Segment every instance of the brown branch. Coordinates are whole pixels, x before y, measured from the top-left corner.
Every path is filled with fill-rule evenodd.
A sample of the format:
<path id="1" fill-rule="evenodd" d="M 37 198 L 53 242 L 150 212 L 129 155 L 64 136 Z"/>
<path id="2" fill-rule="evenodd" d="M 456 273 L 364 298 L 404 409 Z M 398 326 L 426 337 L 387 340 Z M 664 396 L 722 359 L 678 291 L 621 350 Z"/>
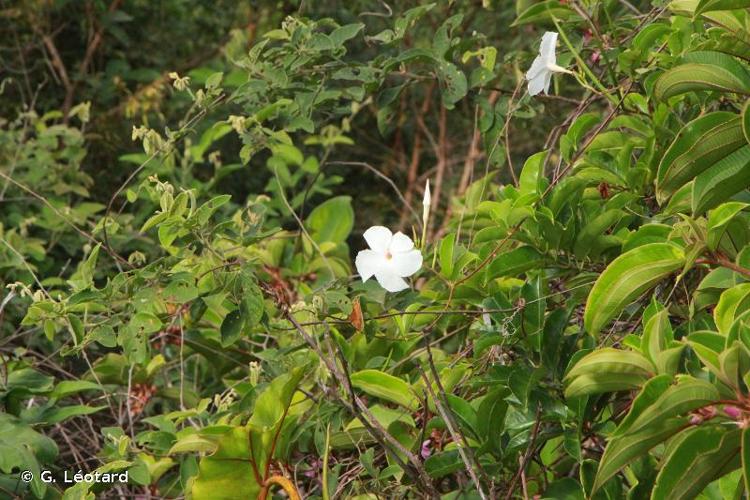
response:
<path id="1" fill-rule="evenodd" d="M 533 453 L 533 449 L 538 435 L 541 424 L 541 405 L 538 405 L 536 413 L 535 422 L 532 432 L 529 444 L 523 456 L 518 470 L 512 479 L 507 492 L 506 500 L 508 500 L 512 497 L 516 484 L 524 472 L 529 460 Z"/>
<path id="2" fill-rule="evenodd" d="M 351 412 L 361 421 L 370 434 L 391 456 L 394 460 L 421 488 L 431 498 L 437 499 L 440 495 L 433 485 L 432 480 L 417 457 L 384 429 L 367 406 L 355 393 L 348 375 L 345 360 L 341 360 L 344 374 L 332 360 L 336 359 L 333 354 L 326 355 L 312 336 L 306 332 L 299 322 L 294 318 L 290 312 L 286 312 L 285 316 L 294 326 L 306 342 L 350 396 L 351 402 L 347 401 L 334 392 L 334 396 Z M 399 454 L 405 456 L 410 464 L 405 463 Z"/>
<path id="3" fill-rule="evenodd" d="M 445 173 L 448 165 L 447 120 L 447 110 L 443 105 L 440 109 L 438 124 L 438 140 L 436 152 L 437 160 L 437 169 L 432 197 L 432 202 L 431 213 L 436 214 L 439 207 Z M 433 216 L 429 225 L 430 227 L 434 227 L 434 221 L 438 218 Z"/>
<path id="4" fill-rule="evenodd" d="M 84 57 L 79 66 L 77 74 L 74 81 L 66 86 L 66 93 L 64 99 L 62 108 L 63 116 L 63 123 L 67 123 L 69 119 L 69 114 L 72 107 L 77 87 L 86 75 L 94 55 L 101 44 L 104 32 L 104 25 L 100 24 L 99 28 L 92 38 L 86 49 Z M 117 10 L 122 0 L 112 0 L 106 14 L 110 14 Z"/>
<path id="5" fill-rule="evenodd" d="M 407 207 L 411 207 L 414 193 L 417 189 L 416 182 L 418 175 L 418 169 L 421 157 L 422 149 L 422 136 L 415 127 L 414 136 L 414 144 L 412 150 L 411 158 L 407 174 L 407 187 L 404 198 Z M 418 120 L 428 112 L 431 104 L 432 94 L 435 85 L 434 81 L 427 89 L 417 119 Z M 403 229 L 408 216 L 406 209 L 403 209 L 401 215 L 399 227 Z"/>
<path id="6" fill-rule="evenodd" d="M 735 264 L 727 259 L 722 257 L 718 257 L 714 258 L 707 258 L 697 259 L 696 262 L 698 264 L 706 264 L 715 265 L 726 268 L 743 275 L 744 276 L 750 279 L 750 269 L 745 268 Z"/>
<path id="7" fill-rule="evenodd" d="M 483 489 L 477 473 L 474 469 L 475 466 L 488 484 L 490 483 L 487 477 L 469 445 L 467 440 L 461 431 L 456 421 L 447 404 L 443 405 L 433 389 L 431 383 L 423 369 L 419 367 L 420 374 L 424 382 L 429 395 L 433 398 L 436 408 L 443 419 L 450 434 L 456 445 L 460 456 L 465 466 L 467 472 L 475 484 L 477 491 L 482 499 L 494 498 L 494 495 L 488 497 Z M 442 399 L 447 403 L 448 399 L 444 388 L 440 380 L 439 374 L 435 366 L 430 345 L 429 340 L 425 332 L 423 332 L 423 338 L 425 342 L 429 368 Z"/>

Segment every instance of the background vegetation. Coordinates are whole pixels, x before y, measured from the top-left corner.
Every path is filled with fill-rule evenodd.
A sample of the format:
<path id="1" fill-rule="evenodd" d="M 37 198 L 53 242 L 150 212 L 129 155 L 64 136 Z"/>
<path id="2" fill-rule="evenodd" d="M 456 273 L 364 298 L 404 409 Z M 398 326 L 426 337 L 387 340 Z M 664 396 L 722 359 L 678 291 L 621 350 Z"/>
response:
<path id="1" fill-rule="evenodd" d="M 365 1 L 31 0 L 0 5 L 0 498 L 368 498 L 742 499 L 750 492 L 750 114 L 750 23 L 747 0 L 556 0 L 401 2 Z M 411 236 L 424 258 L 406 291 L 387 293 L 374 279 L 361 282 L 354 265 L 366 228 L 379 224 Z M 558 32 L 557 65 L 548 94 L 528 95 L 526 77 L 546 31 Z M 128 473 L 127 484 L 64 483 L 77 472 Z M 426 180 L 432 188 L 426 225 L 421 215 Z M 41 481 L 46 469 L 58 482 Z"/>

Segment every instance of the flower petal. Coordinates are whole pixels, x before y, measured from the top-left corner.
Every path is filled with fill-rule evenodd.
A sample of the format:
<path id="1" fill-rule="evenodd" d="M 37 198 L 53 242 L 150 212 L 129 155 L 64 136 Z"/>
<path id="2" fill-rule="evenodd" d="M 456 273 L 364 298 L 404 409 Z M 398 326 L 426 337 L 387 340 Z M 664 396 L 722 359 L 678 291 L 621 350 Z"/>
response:
<path id="1" fill-rule="evenodd" d="M 384 254 L 388 250 L 392 237 L 392 233 L 388 228 L 381 226 L 373 226 L 365 231 L 363 235 L 369 247 L 375 251 Z"/>
<path id="2" fill-rule="evenodd" d="M 407 277 L 417 272 L 422 267 L 423 259 L 421 252 L 415 249 L 408 252 L 394 253 L 391 262 L 390 269 L 397 275 L 401 277 Z"/>
<path id="3" fill-rule="evenodd" d="M 382 271 L 386 265 L 386 260 L 383 254 L 377 252 L 372 250 L 362 250 L 357 255 L 355 261 L 355 265 L 358 273 L 364 282 L 365 281 L 377 273 Z"/>
<path id="4" fill-rule="evenodd" d="M 558 35 L 558 32 L 547 32 L 543 35 L 542 39 L 539 53 L 546 61 L 550 61 L 550 58 L 554 64 L 556 58 L 555 53 Z"/>
<path id="5" fill-rule="evenodd" d="M 380 272 L 375 275 L 378 282 L 382 287 L 388 291 L 393 293 L 409 288 L 408 283 L 402 278 L 394 274 L 386 272 Z"/>
<path id="6" fill-rule="evenodd" d="M 526 80 L 532 80 L 538 77 L 542 72 L 546 71 L 546 67 L 545 60 L 542 56 L 537 56 L 533 62 L 532 65 L 526 74 Z"/>
<path id="7" fill-rule="evenodd" d="M 412 240 L 407 236 L 401 232 L 397 232 L 392 238 L 389 249 L 393 254 L 404 252 L 408 252 L 414 248 L 414 244 Z"/>
<path id="8" fill-rule="evenodd" d="M 534 96 L 538 94 L 547 88 L 548 90 L 549 82 L 549 73 L 545 71 L 529 81 L 528 84 L 528 91 L 530 96 Z"/>
<path id="9" fill-rule="evenodd" d="M 552 73 L 547 73 L 545 74 L 544 85 L 544 90 L 545 94 L 549 94 L 549 90 L 552 76 Z"/>

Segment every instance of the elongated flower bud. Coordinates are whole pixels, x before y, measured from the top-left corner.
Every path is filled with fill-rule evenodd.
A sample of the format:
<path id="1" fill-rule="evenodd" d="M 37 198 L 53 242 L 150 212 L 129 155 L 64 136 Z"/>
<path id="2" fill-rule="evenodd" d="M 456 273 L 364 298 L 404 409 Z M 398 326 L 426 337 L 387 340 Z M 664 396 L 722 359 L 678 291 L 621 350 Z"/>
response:
<path id="1" fill-rule="evenodd" d="M 423 205 L 422 224 L 423 224 L 422 235 L 421 247 L 424 248 L 426 243 L 427 226 L 429 218 L 431 205 L 431 196 L 429 178 L 426 183 L 423 201 Z"/>

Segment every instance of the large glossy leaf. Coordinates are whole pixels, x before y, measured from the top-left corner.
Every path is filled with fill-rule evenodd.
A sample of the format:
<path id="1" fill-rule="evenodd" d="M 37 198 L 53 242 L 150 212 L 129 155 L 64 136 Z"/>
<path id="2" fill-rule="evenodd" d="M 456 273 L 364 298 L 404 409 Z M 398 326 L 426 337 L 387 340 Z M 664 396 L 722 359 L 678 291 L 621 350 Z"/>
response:
<path id="1" fill-rule="evenodd" d="M 744 9 L 750 7 L 750 0 L 701 0 L 695 10 L 695 16 L 707 12 L 722 10 L 729 10 Z"/>
<path id="2" fill-rule="evenodd" d="M 568 398 L 600 393 L 639 388 L 655 373 L 655 366 L 641 353 L 610 348 L 603 348 L 588 354 L 579 360 L 567 374 L 565 378 L 566 386 L 565 394 Z"/>
<path id="3" fill-rule="evenodd" d="M 701 380 L 688 377 L 680 380 L 677 384 L 664 389 L 664 382 L 667 376 L 663 375 L 655 380 L 655 386 L 648 385 L 633 403 L 630 412 L 615 432 L 609 442 L 600 463 L 593 489 L 597 490 L 621 469 L 639 457 L 647 453 L 650 449 L 671 437 L 688 425 L 688 412 L 719 400 L 719 392 L 711 383 Z"/>
<path id="4" fill-rule="evenodd" d="M 584 317 L 585 328 L 592 335 L 597 335 L 603 327 L 629 304 L 670 274 L 682 268 L 685 260 L 684 252 L 674 245 L 667 243 L 652 243 L 635 248 L 621 255 L 607 267 L 597 280 L 588 297 Z"/>
<path id="5" fill-rule="evenodd" d="M 750 76 L 744 66 L 731 56 L 718 52 L 691 52 L 684 57 L 684 63 L 664 72 L 656 81 L 654 88 L 654 93 L 657 99 L 663 100 L 673 96 L 692 91 L 707 90 L 713 90 L 745 94 L 750 94 Z"/>
<path id="6" fill-rule="evenodd" d="M 403 406 L 411 410 L 416 410 L 418 407 L 418 400 L 407 383 L 401 379 L 381 371 L 372 369 L 367 369 L 351 374 L 351 381 L 353 386 L 371 395 Z"/>
<path id="7" fill-rule="evenodd" d="M 256 401 L 247 426 L 237 426 L 232 428 L 219 439 L 216 452 L 200 461 L 198 474 L 194 481 L 192 489 L 192 498 L 196 500 L 211 499 L 255 498 L 260 488 L 252 467 L 253 461 L 257 470 L 263 471 L 273 450 L 273 445 L 278 429 L 283 423 L 295 391 L 305 371 L 305 367 L 298 367 L 277 377 L 265 388 Z"/>
<path id="8" fill-rule="evenodd" d="M 750 303 L 750 283 L 743 283 L 726 290 L 722 293 L 714 310 L 714 320 L 719 331 L 724 334 L 728 333 L 734 321 L 741 313 L 745 311 Z"/>
<path id="9" fill-rule="evenodd" d="M 252 454 L 249 446 L 250 438 L 248 429 L 243 427 L 235 427 L 220 438 L 217 450 L 214 454 L 206 457 L 200 461 L 198 473 L 192 485 L 190 497 L 194 500 L 230 500 L 238 498 L 257 498 L 260 487 L 253 473 L 251 462 Z"/>
<path id="10" fill-rule="evenodd" d="M 687 435 L 679 440 L 679 444 L 670 448 L 670 453 L 666 456 L 652 493 L 652 500 L 681 500 L 693 499 L 712 481 L 737 468 L 740 464 L 740 438 L 741 430 L 737 428 L 717 425 L 705 425 L 686 431 Z"/>
<path id="11" fill-rule="evenodd" d="M 696 177 L 693 188 L 692 201 L 693 214 L 700 214 L 711 208 L 715 207 L 727 200 L 750 185 L 750 145 L 745 145 L 716 163 Z"/>
<path id="12" fill-rule="evenodd" d="M 695 119 L 683 127 L 664 155 L 660 163 L 656 179 L 657 199 L 661 204 L 665 201 L 680 188 L 712 165 L 745 144 L 741 123 L 738 115 L 728 112 L 714 112 Z"/>

